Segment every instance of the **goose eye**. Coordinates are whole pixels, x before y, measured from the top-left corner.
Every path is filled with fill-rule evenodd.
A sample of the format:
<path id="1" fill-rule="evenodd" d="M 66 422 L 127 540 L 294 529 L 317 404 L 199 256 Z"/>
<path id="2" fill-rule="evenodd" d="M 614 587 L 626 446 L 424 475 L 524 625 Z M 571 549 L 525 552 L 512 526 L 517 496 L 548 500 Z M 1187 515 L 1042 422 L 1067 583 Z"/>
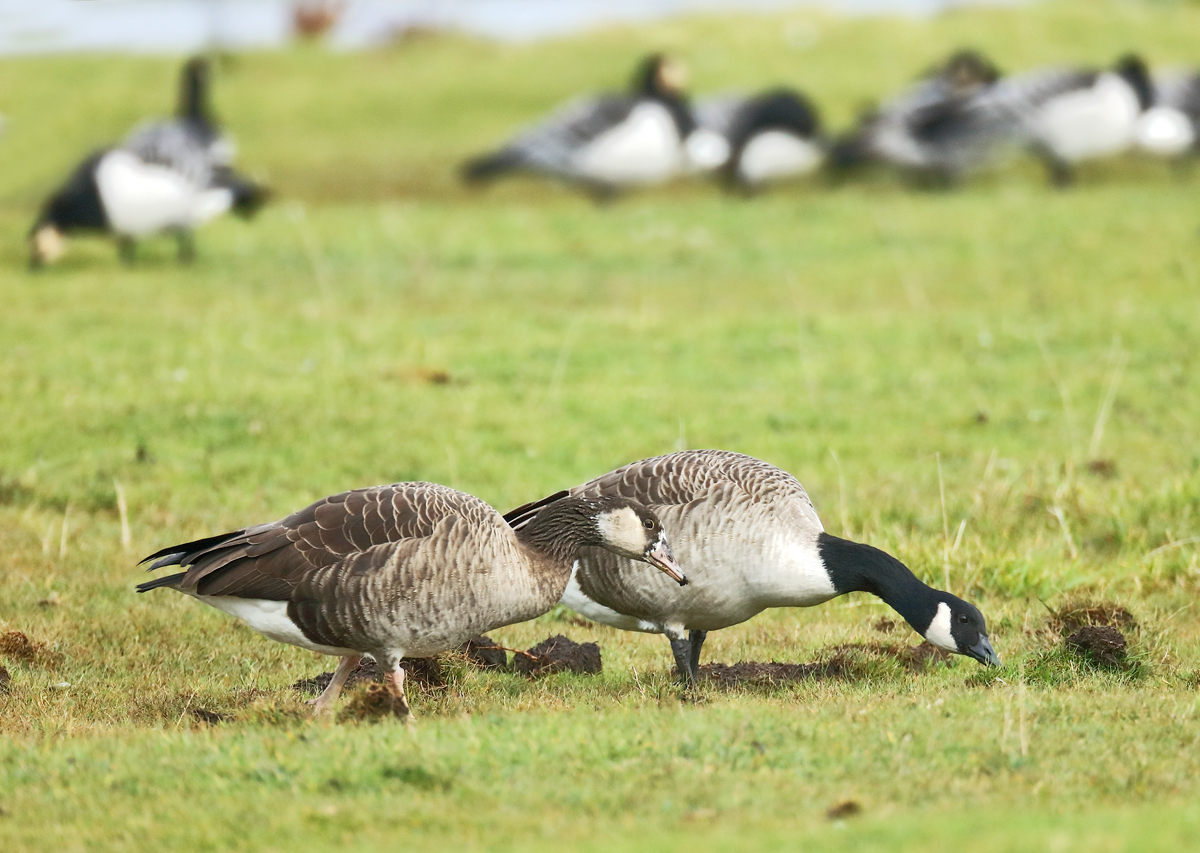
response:
<path id="1" fill-rule="evenodd" d="M 655 525 L 654 521 L 646 518 L 643 522 L 644 527 L 647 529 L 654 529 Z"/>
<path id="2" fill-rule="evenodd" d="M 966 614 L 962 614 L 958 617 L 958 621 L 962 624 L 966 624 L 969 622 L 969 618 Z"/>

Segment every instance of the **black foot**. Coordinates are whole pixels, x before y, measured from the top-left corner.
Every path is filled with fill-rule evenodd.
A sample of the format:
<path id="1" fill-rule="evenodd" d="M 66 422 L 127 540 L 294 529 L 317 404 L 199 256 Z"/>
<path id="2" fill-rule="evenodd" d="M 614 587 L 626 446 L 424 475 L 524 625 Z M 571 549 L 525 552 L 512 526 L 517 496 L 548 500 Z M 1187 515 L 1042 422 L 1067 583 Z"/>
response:
<path id="1" fill-rule="evenodd" d="M 694 687 L 696 679 L 691 664 L 691 639 L 671 639 L 670 643 L 676 666 L 676 670 L 680 683 L 686 688 Z"/>
<path id="2" fill-rule="evenodd" d="M 689 634 L 690 651 L 688 660 L 693 684 L 699 679 L 699 665 L 701 650 L 706 639 L 707 631 L 691 630 Z"/>

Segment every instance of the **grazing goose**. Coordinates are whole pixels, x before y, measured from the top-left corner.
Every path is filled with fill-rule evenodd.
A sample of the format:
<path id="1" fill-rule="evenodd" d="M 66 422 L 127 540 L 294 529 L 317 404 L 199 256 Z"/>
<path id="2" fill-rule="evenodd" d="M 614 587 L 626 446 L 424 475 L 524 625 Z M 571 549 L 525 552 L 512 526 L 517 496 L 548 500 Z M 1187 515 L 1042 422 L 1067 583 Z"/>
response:
<path id="1" fill-rule="evenodd" d="M 720 173 L 727 187 L 750 191 L 771 182 L 811 173 L 819 167 L 824 158 L 818 113 L 810 101 L 801 93 L 788 89 L 779 89 L 750 97 L 739 95 L 716 96 L 702 100 L 696 105 L 694 113 L 699 127 L 713 132 L 723 142 L 723 155 L 719 161 Z"/>
<path id="2" fill-rule="evenodd" d="M 683 93 L 687 75 L 682 66 L 659 53 L 646 58 L 638 67 L 630 93 L 581 98 L 566 105 L 541 122 L 520 133 L 500 149 L 467 162 L 462 171 L 464 179 L 473 183 L 521 172 L 541 174 L 580 185 L 599 198 L 606 198 L 622 187 L 666 181 L 689 167 L 688 141 L 696 126 Z"/>
<path id="3" fill-rule="evenodd" d="M 265 190 L 235 172 L 231 167 L 232 147 L 212 117 L 208 96 L 209 66 L 207 60 L 195 57 L 183 67 L 178 115 L 174 120 L 148 124 L 136 129 L 121 145 L 92 153 L 74 171 L 66 183 L 47 200 L 31 231 L 31 265 L 35 267 L 53 261 L 63 254 L 65 234 L 86 229 L 116 235 L 123 261 L 133 261 L 136 239 L 167 231 L 177 236 L 180 261 L 189 261 L 194 257 L 193 229 L 231 209 L 244 216 L 252 215 L 266 199 Z"/>
<path id="4" fill-rule="evenodd" d="M 1154 75 L 1152 82 L 1153 90 L 1153 105 L 1140 116 L 1137 131 L 1137 144 L 1140 149 L 1159 156 L 1174 157 L 1195 152 L 1200 145 L 1200 73 L 1190 70 L 1176 70 Z"/>
<path id="5" fill-rule="evenodd" d="M 637 570 L 625 560 L 590 548 L 583 550 L 561 601 L 587 618 L 626 630 L 666 634 L 680 675 L 689 685 L 697 679 L 701 647 L 708 632 L 740 623 L 769 607 L 816 605 L 852 591 L 870 592 L 884 600 L 930 643 L 945 651 L 967 655 L 987 665 L 1000 663 L 988 640 L 984 617 L 974 606 L 950 594 L 927 586 L 897 559 L 873 547 L 828 535 L 802 485 L 791 475 L 758 459 L 722 450 L 683 451 L 632 463 L 577 487 L 510 512 L 505 518 L 516 528 L 535 523 L 564 495 L 576 498 L 622 497 L 639 501 L 656 513 L 681 560 L 689 567 L 689 585 L 678 589 Z"/>
<path id="6" fill-rule="evenodd" d="M 1128 150 L 1135 144 L 1143 112 L 1152 106 L 1152 86 L 1146 65 L 1140 58 L 1131 55 L 1123 58 L 1109 71 L 1070 69 L 1043 69 L 1008 78 L 997 86 L 996 98 L 1018 117 L 1028 145 L 1045 162 L 1051 181 L 1063 187 L 1073 181 L 1075 165 L 1085 161 L 1114 156 Z"/>
<path id="7" fill-rule="evenodd" d="M 990 97 L 1001 75 L 989 59 L 974 51 L 966 50 L 957 52 L 907 90 L 862 117 L 856 129 L 839 140 L 831 149 L 830 165 L 840 171 L 875 162 L 890 165 L 910 177 L 947 184 L 992 163 L 1006 142 L 1011 141 L 1017 126 L 1010 111 Z"/>
<path id="8" fill-rule="evenodd" d="M 494 509 L 473 496 L 434 483 L 412 482 L 349 491 L 320 500 L 282 520 L 165 548 L 142 561 L 154 560 L 149 570 L 178 565 L 185 571 L 139 584 L 139 593 L 165 586 L 177 590 L 238 618 L 267 638 L 342 658 L 330 685 L 315 702 L 317 712 L 329 709 L 363 655 L 370 655 L 387 674 L 388 689 L 398 714 L 408 715 L 400 663 L 404 656 L 423 657 L 454 649 L 473 636 L 545 613 L 563 596 L 578 550 L 589 545 L 656 567 L 680 584 L 688 583 L 673 557 L 658 517 L 636 502 L 622 497 L 564 498 L 516 533 Z"/>

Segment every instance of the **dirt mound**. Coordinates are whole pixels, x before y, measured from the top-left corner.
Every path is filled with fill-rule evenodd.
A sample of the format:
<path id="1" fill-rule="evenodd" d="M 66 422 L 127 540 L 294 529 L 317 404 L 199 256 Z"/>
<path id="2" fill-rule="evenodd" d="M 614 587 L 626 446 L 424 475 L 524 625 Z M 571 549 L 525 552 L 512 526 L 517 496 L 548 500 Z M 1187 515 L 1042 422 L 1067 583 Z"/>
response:
<path id="1" fill-rule="evenodd" d="M 1100 601 L 1081 600 L 1065 602 L 1058 610 L 1051 612 L 1050 627 L 1063 636 L 1074 634 L 1082 628 L 1092 626 L 1103 626 L 1126 630 L 1137 629 L 1137 623 L 1130 611 L 1123 606 L 1112 602 Z"/>
<path id="2" fill-rule="evenodd" d="M 209 725 L 216 725 L 229 719 L 229 715 L 202 708 L 190 708 L 187 713 L 194 719 Z"/>
<path id="3" fill-rule="evenodd" d="M 54 666 L 62 662 L 63 656 L 49 649 L 46 644 L 30 638 L 23 632 L 13 630 L 0 634 L 0 655 L 10 660 L 28 664 L 35 664 L 43 666 Z"/>
<path id="4" fill-rule="evenodd" d="M 1123 634 L 1115 628 L 1108 626 L 1086 626 L 1079 629 L 1066 638 L 1064 645 L 1068 650 L 1086 658 L 1101 666 L 1112 668 L 1120 668 L 1124 666 L 1127 655 L 1127 641 Z"/>
<path id="5" fill-rule="evenodd" d="M 722 686 L 731 686 L 741 684 L 775 684 L 801 681 L 809 679 L 844 679 L 859 678 L 868 675 L 876 664 L 891 660 L 897 661 L 911 672 L 923 672 L 949 659 L 950 655 L 926 642 L 911 647 L 901 644 L 873 642 L 844 644 L 823 649 L 817 661 L 811 663 L 753 662 L 741 662 L 731 665 L 715 663 L 700 666 L 700 678 Z"/>
<path id="6" fill-rule="evenodd" d="M 897 629 L 897 625 L 896 621 L 883 615 L 872 626 L 874 630 L 880 633 L 891 633 Z"/>
<path id="7" fill-rule="evenodd" d="M 854 800 L 850 799 L 838 803 L 827 810 L 825 815 L 827 819 L 836 821 L 861 814 L 863 809 L 860 803 Z"/>
<path id="8" fill-rule="evenodd" d="M 390 692 L 382 683 L 372 683 L 364 690 L 355 691 L 350 697 L 339 717 L 343 719 L 371 720 L 392 716 L 408 719 L 412 716 L 405 702 Z"/>
<path id="9" fill-rule="evenodd" d="M 10 673 L 6 668 L 0 665 L 0 694 L 7 693 L 12 680 Z"/>
<path id="10" fill-rule="evenodd" d="M 460 650 L 473 665 L 486 670 L 508 670 L 508 663 L 507 652 L 488 636 L 477 636 L 467 641 Z"/>
<path id="11" fill-rule="evenodd" d="M 555 635 L 528 649 L 525 653 L 514 656 L 513 665 L 514 671 L 534 678 L 560 672 L 572 672 L 584 674 L 594 674 L 602 672 L 602 662 L 599 646 L 595 643 L 576 643 L 563 635 Z"/>

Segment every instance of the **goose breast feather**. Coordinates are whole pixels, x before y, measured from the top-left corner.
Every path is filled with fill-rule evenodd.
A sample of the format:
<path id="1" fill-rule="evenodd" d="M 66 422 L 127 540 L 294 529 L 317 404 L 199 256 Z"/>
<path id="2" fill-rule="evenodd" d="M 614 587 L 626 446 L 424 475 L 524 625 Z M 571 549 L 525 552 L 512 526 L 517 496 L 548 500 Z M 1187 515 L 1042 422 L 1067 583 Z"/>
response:
<path id="1" fill-rule="evenodd" d="M 562 601 L 596 620 L 627 629 L 637 620 L 637 629 L 679 635 L 683 629 L 714 630 L 747 620 L 765 608 L 782 604 L 816 604 L 836 595 L 816 552 L 816 537 L 824 528 L 803 486 L 787 472 L 752 457 L 720 450 L 683 451 L 633 463 L 573 489 L 570 494 L 581 496 L 618 495 L 644 502 L 659 517 L 679 559 L 689 566 L 689 586 L 672 588 L 624 559 L 595 548 L 583 549 Z"/>

